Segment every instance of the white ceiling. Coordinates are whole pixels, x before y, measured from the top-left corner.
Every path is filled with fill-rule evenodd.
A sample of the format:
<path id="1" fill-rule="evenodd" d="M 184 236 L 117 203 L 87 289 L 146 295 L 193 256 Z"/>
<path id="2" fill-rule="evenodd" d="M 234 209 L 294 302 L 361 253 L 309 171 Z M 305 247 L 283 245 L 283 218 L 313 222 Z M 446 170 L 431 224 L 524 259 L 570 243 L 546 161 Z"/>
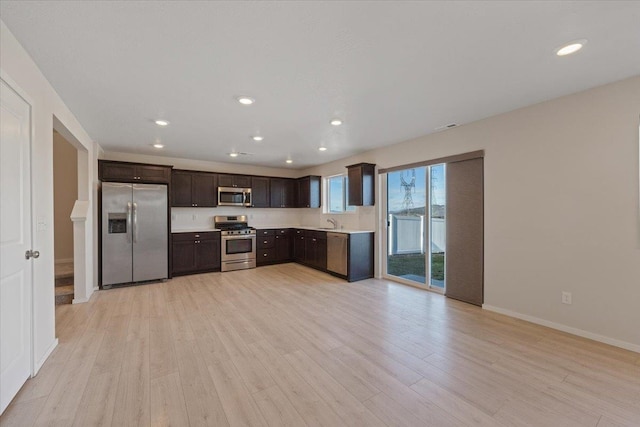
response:
<path id="1" fill-rule="evenodd" d="M 462 124 L 577 91 L 640 74 L 640 2 L 594 1 L 590 2 L 542 1 L 514 2 L 309 2 L 29 1 L 0 1 L 0 17 L 30 54 L 93 139 L 107 151 L 161 154 L 150 145 L 157 140 L 167 145 L 162 155 L 300 169 L 434 132 L 437 127 L 453 122 Z M 588 45 L 577 54 L 559 59 L 553 50 L 570 40 L 588 38 Z M 249 107 L 236 103 L 235 96 L 248 94 L 258 101 Z M 328 123 L 334 116 L 344 119 L 344 126 L 334 127 Z M 172 123 L 161 129 L 152 120 L 163 117 Z M 253 153 L 234 160 L 227 156 L 230 151 Z M 255 144 L 249 136 L 260 133 L 265 141 Z M 283 162 L 289 156 L 295 161 L 291 166 Z M 323 144 L 329 149 L 322 153 L 316 149 Z"/>

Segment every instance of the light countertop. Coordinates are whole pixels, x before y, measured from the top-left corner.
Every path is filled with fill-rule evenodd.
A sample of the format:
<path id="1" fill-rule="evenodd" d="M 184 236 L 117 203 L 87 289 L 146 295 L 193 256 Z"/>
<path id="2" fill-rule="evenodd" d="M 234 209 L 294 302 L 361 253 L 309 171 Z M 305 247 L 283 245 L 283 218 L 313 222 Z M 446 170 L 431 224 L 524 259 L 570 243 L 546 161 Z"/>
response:
<path id="1" fill-rule="evenodd" d="M 364 230 L 342 229 L 337 229 L 327 228 L 308 226 L 303 226 L 297 225 L 293 226 L 287 225 L 270 225 L 266 226 L 255 226 L 256 229 L 275 229 L 284 228 L 299 229 L 317 231 L 331 232 L 347 234 L 372 233 L 372 230 Z"/>
<path id="2" fill-rule="evenodd" d="M 341 229 L 330 229 L 318 227 L 306 226 L 301 226 L 297 225 L 293 226 L 287 225 L 268 225 L 266 226 L 255 226 L 256 229 L 282 229 L 284 228 L 299 229 L 317 231 L 331 232 L 347 234 L 370 233 L 374 232 L 371 230 L 363 230 Z M 205 232 L 220 231 L 220 229 L 209 227 L 193 227 L 191 228 L 174 228 L 170 231 L 173 233 L 184 233 Z"/>

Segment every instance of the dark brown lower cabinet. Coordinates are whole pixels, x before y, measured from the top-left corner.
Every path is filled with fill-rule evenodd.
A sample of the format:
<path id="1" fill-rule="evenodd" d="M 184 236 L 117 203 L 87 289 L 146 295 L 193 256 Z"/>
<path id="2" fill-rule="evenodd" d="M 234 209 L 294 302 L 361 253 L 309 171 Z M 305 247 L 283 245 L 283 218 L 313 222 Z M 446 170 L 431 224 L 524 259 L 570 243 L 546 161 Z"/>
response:
<path id="1" fill-rule="evenodd" d="M 214 271 L 219 271 L 221 266 L 220 261 L 220 255 L 221 245 L 219 232 L 201 232 L 197 233 L 172 233 L 172 271 L 174 276 L 203 272 Z"/>
<path id="2" fill-rule="evenodd" d="M 296 229 L 293 236 L 293 257 L 295 262 L 302 263 L 305 261 L 306 256 L 305 239 L 304 230 Z"/>
<path id="3" fill-rule="evenodd" d="M 257 245 L 256 262 L 259 265 L 265 265 L 275 263 L 291 262 L 292 258 L 292 234 L 290 229 L 261 229 L 257 231 L 257 238 L 256 247 Z"/>
<path id="4" fill-rule="evenodd" d="M 314 231 L 305 231 L 305 259 L 304 263 L 320 270 L 326 270 L 327 262 L 327 241 L 326 232 Z"/>

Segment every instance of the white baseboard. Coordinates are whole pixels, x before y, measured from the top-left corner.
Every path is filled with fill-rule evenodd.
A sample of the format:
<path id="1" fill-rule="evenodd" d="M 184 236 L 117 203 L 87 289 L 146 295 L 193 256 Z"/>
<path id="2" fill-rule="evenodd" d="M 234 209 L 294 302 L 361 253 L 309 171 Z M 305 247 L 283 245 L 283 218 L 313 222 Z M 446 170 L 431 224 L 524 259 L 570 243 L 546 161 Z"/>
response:
<path id="1" fill-rule="evenodd" d="M 32 376 L 33 378 L 38 373 L 40 369 L 46 361 L 58 344 L 58 338 L 56 338 L 52 343 L 45 353 L 43 357 L 36 363 L 34 365 Z"/>
<path id="2" fill-rule="evenodd" d="M 76 304 L 85 303 L 89 301 L 90 300 L 90 296 L 89 298 L 75 298 L 72 300 L 72 304 Z"/>
<path id="3" fill-rule="evenodd" d="M 601 335 L 576 328 L 561 324 L 542 319 L 532 316 L 485 304 L 483 304 L 481 308 L 494 312 L 523 320 L 578 336 L 607 344 L 635 352 L 640 353 L 640 345 L 631 343 Z"/>
<path id="4" fill-rule="evenodd" d="M 57 259 L 55 260 L 55 264 L 67 264 L 75 262 L 73 258 L 68 258 L 66 259 Z"/>

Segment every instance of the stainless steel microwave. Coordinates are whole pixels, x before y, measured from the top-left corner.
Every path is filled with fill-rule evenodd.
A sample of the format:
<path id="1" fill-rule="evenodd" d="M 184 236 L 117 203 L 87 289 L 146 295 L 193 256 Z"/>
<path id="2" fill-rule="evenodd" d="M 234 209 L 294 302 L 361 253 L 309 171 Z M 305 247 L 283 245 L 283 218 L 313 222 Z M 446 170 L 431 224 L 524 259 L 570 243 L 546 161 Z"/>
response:
<path id="1" fill-rule="evenodd" d="M 222 187 L 218 187 L 218 206 L 242 206 L 249 207 L 252 205 L 251 194 L 251 188 Z"/>

